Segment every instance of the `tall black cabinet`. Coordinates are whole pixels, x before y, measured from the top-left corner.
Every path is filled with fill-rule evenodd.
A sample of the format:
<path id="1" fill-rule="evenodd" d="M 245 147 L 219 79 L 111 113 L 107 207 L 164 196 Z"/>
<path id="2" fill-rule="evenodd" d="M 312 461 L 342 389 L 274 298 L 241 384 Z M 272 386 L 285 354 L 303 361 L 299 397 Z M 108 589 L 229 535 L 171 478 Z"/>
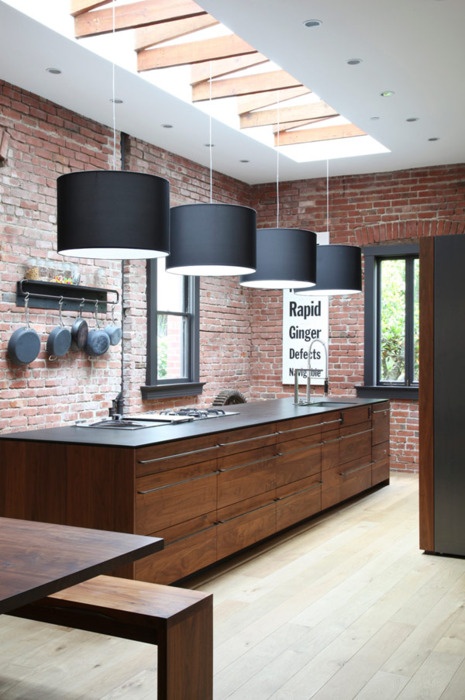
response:
<path id="1" fill-rule="evenodd" d="M 445 554 L 465 556 L 465 235 L 435 237 L 420 243 L 420 383 L 420 547 L 426 551 Z"/>

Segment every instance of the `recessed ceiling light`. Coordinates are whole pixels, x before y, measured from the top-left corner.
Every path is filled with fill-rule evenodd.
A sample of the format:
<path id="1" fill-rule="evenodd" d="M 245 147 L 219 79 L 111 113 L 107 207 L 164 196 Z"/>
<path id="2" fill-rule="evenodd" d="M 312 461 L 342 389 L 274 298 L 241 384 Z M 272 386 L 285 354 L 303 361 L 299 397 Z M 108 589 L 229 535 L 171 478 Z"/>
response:
<path id="1" fill-rule="evenodd" d="M 204 144 L 204 145 L 209 148 L 212 148 L 216 145 L 212 143 L 208 143 Z"/>
<path id="2" fill-rule="evenodd" d="M 394 95 L 395 94 L 394 91 L 390 90 L 385 90 L 380 93 L 380 96 L 385 97 L 390 97 Z"/>
<path id="3" fill-rule="evenodd" d="M 314 28 L 318 27 L 322 25 L 322 21 L 317 19 L 310 19 L 305 21 L 304 20 L 304 25 L 309 28 Z"/>
<path id="4" fill-rule="evenodd" d="M 168 123 L 163 123 L 165 124 L 161 124 L 162 128 L 166 129 L 170 129 L 173 128 L 173 125 Z"/>
<path id="5" fill-rule="evenodd" d="M 359 65 L 362 61 L 362 59 L 356 58 L 351 58 L 353 59 L 348 59 L 347 62 L 348 65 Z"/>
<path id="6" fill-rule="evenodd" d="M 114 103 L 115 104 L 123 104 L 123 100 L 119 98 L 110 98 L 110 102 Z"/>
<path id="7" fill-rule="evenodd" d="M 432 142 L 440 140 L 439 137 L 430 137 L 432 138 L 428 138 L 428 141 Z"/>
<path id="8" fill-rule="evenodd" d="M 247 159 L 240 159 L 240 161 L 238 162 L 243 163 L 247 163 L 251 162 Z"/>
<path id="9" fill-rule="evenodd" d="M 53 67 L 49 67 L 45 69 L 47 70 L 46 71 L 54 75 L 58 75 L 62 73 L 62 71 L 58 68 Z"/>
<path id="10" fill-rule="evenodd" d="M 369 120 L 371 120 L 375 121 L 380 119 L 380 117 L 378 116 L 373 116 L 369 118 L 371 119 Z"/>
<path id="11" fill-rule="evenodd" d="M 420 119 L 415 117 L 411 117 L 406 119 L 407 122 L 415 122 L 419 120 Z"/>

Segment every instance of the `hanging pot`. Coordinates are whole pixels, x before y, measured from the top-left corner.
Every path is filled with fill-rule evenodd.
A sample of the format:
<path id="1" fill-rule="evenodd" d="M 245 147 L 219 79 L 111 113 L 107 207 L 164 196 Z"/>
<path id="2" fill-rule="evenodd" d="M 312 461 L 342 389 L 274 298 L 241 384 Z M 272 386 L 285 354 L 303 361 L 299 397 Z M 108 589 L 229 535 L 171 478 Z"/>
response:
<path id="1" fill-rule="evenodd" d="M 65 355 L 70 349 L 72 340 L 71 331 L 63 325 L 62 312 L 63 297 L 61 297 L 59 303 L 59 319 L 60 325 L 54 328 L 50 333 L 47 339 L 46 348 L 50 360 L 52 360 Z"/>
<path id="2" fill-rule="evenodd" d="M 104 329 L 108 336 L 110 340 L 110 344 L 113 346 L 117 345 L 120 341 L 122 336 L 122 329 L 116 324 L 114 316 L 114 304 L 112 307 L 112 319 L 111 324 L 107 325 Z"/>
<path id="3" fill-rule="evenodd" d="M 110 339 L 106 332 L 102 329 L 93 329 L 89 331 L 85 348 L 86 353 L 90 356 L 99 356 L 104 354 L 108 351 L 110 344 Z"/>
<path id="4" fill-rule="evenodd" d="M 117 345 L 121 340 L 122 334 L 121 328 L 115 325 L 111 324 L 105 327 L 105 333 L 109 336 L 110 344 L 113 346 Z"/>
<path id="5" fill-rule="evenodd" d="M 8 355 L 14 364 L 19 365 L 27 365 L 34 361 L 37 357 L 40 351 L 40 338 L 37 332 L 29 326 L 29 311 L 28 302 L 29 294 L 25 295 L 25 303 L 26 326 L 17 329 L 12 335 L 9 340 L 7 349 Z"/>
<path id="6" fill-rule="evenodd" d="M 85 348 L 87 343 L 88 333 L 88 325 L 86 320 L 82 316 L 82 307 L 84 304 L 84 299 L 80 305 L 80 312 L 78 318 L 74 322 L 71 329 L 72 343 L 72 350 L 81 350 Z"/>
<path id="7" fill-rule="evenodd" d="M 85 348 L 86 353 L 91 357 L 103 355 L 108 351 L 110 344 L 110 339 L 107 333 L 99 327 L 98 314 L 98 300 L 95 303 L 95 308 L 96 328 L 89 331 Z"/>

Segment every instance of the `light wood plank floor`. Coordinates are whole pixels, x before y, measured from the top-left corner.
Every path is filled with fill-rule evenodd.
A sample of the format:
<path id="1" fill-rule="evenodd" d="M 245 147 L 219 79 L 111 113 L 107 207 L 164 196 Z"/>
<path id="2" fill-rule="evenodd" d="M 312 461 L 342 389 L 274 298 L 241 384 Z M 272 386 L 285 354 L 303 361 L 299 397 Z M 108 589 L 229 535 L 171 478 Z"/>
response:
<path id="1" fill-rule="evenodd" d="M 424 555 L 418 548 L 418 480 L 417 475 L 393 473 L 391 485 L 296 528 L 278 540 L 237 559 L 210 574 L 197 577 L 190 584 L 215 595 L 215 700 L 412 700 L 465 700 L 465 560 Z M 154 647 L 2 616 L 0 620 L 0 698 L 22 700 L 62 700 L 126 698 L 137 700 L 155 698 L 156 654 Z"/>

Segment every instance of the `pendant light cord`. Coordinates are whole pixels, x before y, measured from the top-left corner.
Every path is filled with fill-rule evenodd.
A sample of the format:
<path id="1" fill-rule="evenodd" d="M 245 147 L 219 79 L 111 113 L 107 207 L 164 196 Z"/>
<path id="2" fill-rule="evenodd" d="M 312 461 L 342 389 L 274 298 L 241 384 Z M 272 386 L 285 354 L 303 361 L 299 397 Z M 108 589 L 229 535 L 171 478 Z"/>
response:
<path id="1" fill-rule="evenodd" d="M 329 216 L 329 159 L 327 159 L 326 162 L 326 226 L 328 233 L 328 243 L 329 241 L 329 233 L 330 229 Z"/>
<path id="2" fill-rule="evenodd" d="M 212 65 L 210 60 L 209 67 L 210 74 L 209 77 L 209 165 L 210 187 L 210 205 L 213 201 L 213 155 L 212 151 L 213 147 L 212 140 L 212 112 L 211 108 L 212 104 Z"/>
<path id="3" fill-rule="evenodd" d="M 115 87 L 116 83 L 115 74 L 115 65 L 116 43 L 116 28 L 115 30 L 116 20 L 115 14 L 116 12 L 115 6 L 117 0 L 113 0 L 112 7 L 112 114 L 113 136 L 113 170 L 116 170 L 116 100 Z"/>
<path id="4" fill-rule="evenodd" d="M 276 228 L 279 228 L 280 220 L 280 202 L 279 179 L 280 174 L 279 172 L 280 158 L 280 154 L 279 150 L 280 146 L 280 107 L 279 98 L 277 95 L 277 132 L 276 155 L 276 217 Z"/>

